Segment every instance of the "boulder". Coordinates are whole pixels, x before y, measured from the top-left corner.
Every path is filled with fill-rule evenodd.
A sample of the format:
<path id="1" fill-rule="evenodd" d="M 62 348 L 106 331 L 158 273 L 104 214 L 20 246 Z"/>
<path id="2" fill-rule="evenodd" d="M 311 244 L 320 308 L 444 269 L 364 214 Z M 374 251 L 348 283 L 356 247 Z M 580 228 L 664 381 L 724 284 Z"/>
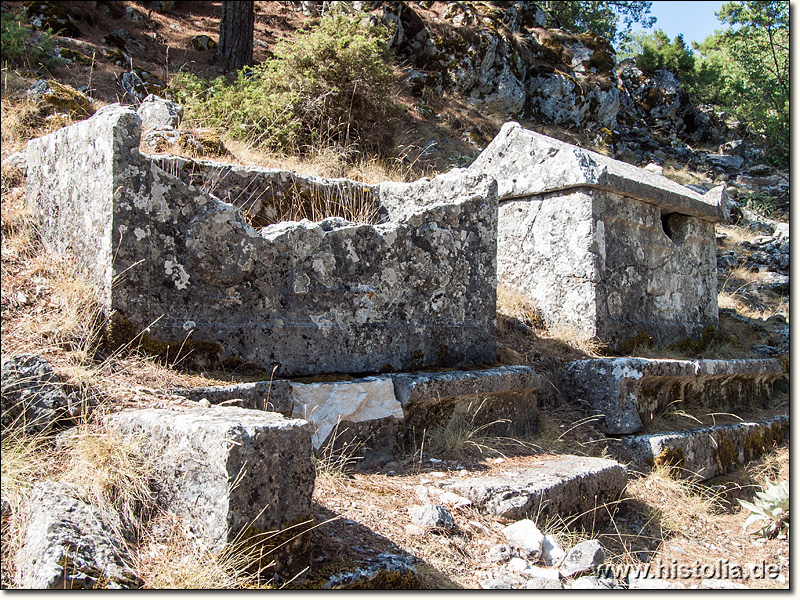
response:
<path id="1" fill-rule="evenodd" d="M 195 35 L 190 39 L 190 43 L 193 49 L 200 51 L 216 50 L 217 46 L 217 42 L 207 35 L 203 34 L 204 35 Z"/>
<path id="2" fill-rule="evenodd" d="M 19 428 L 28 433 L 47 432 L 60 423 L 70 420 L 79 414 L 81 403 L 64 391 L 61 378 L 57 376 L 49 363 L 38 355 L 24 354 L 2 361 L 2 425 L 4 430 L 9 427 Z"/>
<path id="3" fill-rule="evenodd" d="M 52 80 L 41 79 L 32 84 L 23 94 L 32 101 L 40 104 L 47 113 L 61 113 L 79 118 L 83 118 L 93 115 L 95 110 L 90 99 L 80 92 L 71 87 Z"/>
<path id="4" fill-rule="evenodd" d="M 178 127 L 183 114 L 183 107 L 172 101 L 150 94 L 142 102 L 137 109 L 137 113 L 142 119 L 142 131 L 169 129 L 174 129 Z"/>
<path id="5" fill-rule="evenodd" d="M 452 513 L 445 507 L 438 505 L 425 505 L 412 507 L 409 511 L 413 523 L 426 528 L 437 529 L 448 531 L 452 529 L 456 526 Z"/>
<path id="6" fill-rule="evenodd" d="M 18 571 L 17 584 L 24 589 L 123 589 L 139 587 L 141 583 L 129 566 L 130 560 L 121 538 L 122 524 L 117 515 L 89 504 L 83 500 L 80 487 L 50 481 L 40 481 L 34 485 L 28 505 L 28 522 L 23 542 L 16 557 Z"/>

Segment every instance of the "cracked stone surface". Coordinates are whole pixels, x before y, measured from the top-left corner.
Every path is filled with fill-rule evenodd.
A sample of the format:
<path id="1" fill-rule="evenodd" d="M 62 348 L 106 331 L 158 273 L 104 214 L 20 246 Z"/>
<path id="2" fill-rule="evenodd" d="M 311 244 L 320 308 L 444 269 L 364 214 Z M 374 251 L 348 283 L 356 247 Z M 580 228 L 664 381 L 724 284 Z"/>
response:
<path id="1" fill-rule="evenodd" d="M 552 459 L 548 458 L 532 460 L 528 466 L 510 469 L 502 475 L 468 477 L 443 481 L 441 487 L 459 494 L 469 499 L 479 511 L 508 519 L 519 519 L 534 515 L 540 520 L 550 515 L 584 515 L 583 519 L 590 524 L 593 510 L 607 501 L 616 500 L 626 485 L 627 477 L 625 468 L 614 460 L 589 457 L 579 457 L 566 455 Z M 598 510 L 596 517 L 603 517 Z"/>
<path id="2" fill-rule="evenodd" d="M 130 559 L 121 538 L 122 526 L 118 516 L 112 511 L 104 511 L 82 500 L 85 492 L 76 486 L 45 480 L 34 485 L 28 505 L 28 521 L 22 545 L 16 558 L 19 586 L 24 589 L 94 589 L 98 587 L 109 589 L 137 588 L 141 584 L 130 566 Z"/>
<path id="3" fill-rule="evenodd" d="M 602 416 L 606 432 L 612 434 L 630 434 L 640 431 L 656 412 L 676 403 L 683 407 L 711 407 L 731 410 L 754 405 L 767 406 L 777 390 L 788 386 L 788 376 L 777 359 L 686 360 L 656 359 L 621 357 L 615 358 L 572 361 L 564 365 L 560 376 L 563 385 L 572 399 L 586 401 L 595 413 Z"/>
<path id="4" fill-rule="evenodd" d="M 98 111 L 96 116 L 28 143 L 28 197 L 31 212 L 39 218 L 46 247 L 56 255 L 74 257 L 78 271 L 94 285 L 107 314 L 114 313 L 113 325 L 130 338 L 143 330 L 151 347 L 171 343 L 177 348 L 187 339 L 197 348 L 190 357 L 201 367 L 230 358 L 259 366 L 278 375 L 303 375 L 332 372 L 363 373 L 468 363 L 493 363 L 495 359 L 497 188 L 491 177 L 461 170 L 413 183 L 381 184 L 378 194 L 383 216 L 377 225 L 351 223 L 340 218 L 272 224 L 261 229 L 252 228 L 239 208 L 162 170 L 156 161 L 138 152 L 141 119 L 132 109 L 113 104 Z"/>

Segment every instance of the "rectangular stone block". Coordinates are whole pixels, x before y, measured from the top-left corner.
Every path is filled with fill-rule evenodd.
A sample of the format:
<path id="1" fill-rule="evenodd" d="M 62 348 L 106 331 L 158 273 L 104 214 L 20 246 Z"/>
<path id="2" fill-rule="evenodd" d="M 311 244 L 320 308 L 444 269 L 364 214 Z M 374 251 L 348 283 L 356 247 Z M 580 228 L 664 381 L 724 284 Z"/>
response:
<path id="1" fill-rule="evenodd" d="M 477 395 L 491 395 L 509 392 L 532 390 L 539 388 L 542 381 L 531 367 L 521 366 L 504 366 L 490 369 L 470 371 L 454 371 L 425 373 L 404 373 L 392 375 L 395 394 L 401 405 L 405 408 L 427 401 L 439 401 L 448 397 Z"/>
<path id="2" fill-rule="evenodd" d="M 603 503 L 617 501 L 627 482 L 627 473 L 625 468 L 614 460 L 592 457 L 562 456 L 557 458 L 532 458 L 527 466 L 506 469 L 502 474 L 452 479 L 442 482 L 441 487 L 465 497 L 484 513 L 509 519 L 536 518 L 538 522 L 557 515 L 563 517 L 582 515 L 580 522 L 588 523 L 607 514 L 602 508 Z"/>
<path id="3" fill-rule="evenodd" d="M 741 423 L 647 435 L 627 437 L 623 440 L 643 468 L 658 466 L 674 468 L 681 478 L 703 481 L 726 473 L 762 455 L 787 440 L 789 435 L 789 415 L 780 415 L 766 421 Z"/>
<path id="4" fill-rule="evenodd" d="M 222 360 L 253 364 L 279 376 L 325 373 L 365 373 L 495 361 L 497 183 L 483 175 L 460 171 L 409 184 L 384 184 L 368 191 L 378 207 L 378 224 L 352 223 L 336 217 L 319 221 L 284 222 L 256 229 L 239 208 L 162 170 L 154 159 L 139 153 L 140 119 L 132 109 L 110 105 L 91 118 L 29 143 L 28 196 L 32 212 L 40 218 L 45 244 L 57 254 L 75 257 L 80 271 L 95 286 L 111 319 L 109 339 L 118 346 L 137 340 L 146 350 L 163 354 L 184 349 L 188 362 L 200 366 L 218 365 Z M 251 170 L 242 181 L 253 182 L 269 175 Z M 335 195 L 342 185 L 334 181 L 327 191 Z"/>
<path id="5" fill-rule="evenodd" d="M 292 411 L 292 403 L 290 395 L 290 382 L 286 380 L 271 380 L 225 385 L 175 389 L 168 392 L 196 402 L 205 399 L 212 404 L 225 404 L 249 409 L 260 410 L 279 413 L 290 418 Z"/>
<path id="6" fill-rule="evenodd" d="M 671 405 L 686 409 L 704 407 L 731 410 L 768 407 L 776 391 L 785 388 L 788 392 L 788 377 L 777 359 L 686 360 L 652 359 L 621 357 L 573 361 L 565 364 L 560 375 L 562 388 L 570 399 L 585 401 L 596 414 L 602 415 L 606 432 L 612 434 L 628 434 L 640 431 L 655 413 Z"/>
<path id="7" fill-rule="evenodd" d="M 160 500 L 165 508 L 179 516 L 191 535 L 210 551 L 219 551 L 228 543 L 251 539 L 267 532 L 275 532 L 303 523 L 307 524 L 291 530 L 293 534 L 301 534 L 310 527 L 313 519 L 311 501 L 315 479 L 309 423 L 299 419 L 287 419 L 278 414 L 232 407 L 213 406 L 208 408 L 152 409 L 127 410 L 107 416 L 106 423 L 126 439 L 137 440 L 143 452 L 157 460 Z M 295 572 L 308 558 L 308 535 L 299 535 L 293 542 L 266 560 L 276 559 L 278 572 Z M 279 536 L 272 541 L 287 541 Z"/>
<path id="8" fill-rule="evenodd" d="M 727 217 L 727 198 L 720 187 L 702 196 L 668 179 L 627 164 L 521 128 L 517 123 L 508 123 L 468 170 L 496 177 L 499 187 L 498 280 L 535 301 L 548 327 L 565 329 L 587 339 L 594 338 L 615 348 L 644 331 L 663 344 L 689 337 L 698 337 L 706 327 L 718 325 L 715 223 Z"/>
<path id="9" fill-rule="evenodd" d="M 351 424 L 377 421 L 379 426 L 384 424 L 383 419 L 403 420 L 403 408 L 396 398 L 391 377 L 383 376 L 327 383 L 290 383 L 294 418 L 304 419 L 310 422 L 314 431 L 312 441 L 315 449 L 319 449 L 332 434 L 337 435 L 340 424 Z M 362 442 L 369 443 L 369 439 Z"/>

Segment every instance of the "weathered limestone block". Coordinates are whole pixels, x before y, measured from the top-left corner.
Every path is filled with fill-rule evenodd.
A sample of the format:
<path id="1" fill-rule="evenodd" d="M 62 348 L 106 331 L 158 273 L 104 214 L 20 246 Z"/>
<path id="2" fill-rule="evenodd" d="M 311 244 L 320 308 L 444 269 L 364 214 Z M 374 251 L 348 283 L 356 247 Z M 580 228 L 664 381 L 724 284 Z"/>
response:
<path id="1" fill-rule="evenodd" d="M 405 373 L 392 375 L 395 395 L 404 408 L 427 401 L 439 401 L 444 398 L 457 396 L 498 394 L 514 391 L 534 390 L 540 387 L 541 379 L 531 367 L 521 366 L 504 366 L 491 369 L 472 371 L 451 371 L 435 373 Z"/>
<path id="2" fill-rule="evenodd" d="M 561 373 L 562 387 L 570 398 L 586 401 L 596 413 L 603 416 L 606 433 L 627 434 L 638 432 L 659 411 L 671 406 L 684 408 L 707 407 L 734 411 L 745 408 L 767 407 L 776 391 L 789 384 L 780 361 L 774 359 L 686 360 L 652 359 L 622 357 L 618 358 L 580 360 L 567 363 Z"/>
<path id="3" fill-rule="evenodd" d="M 403 410 L 395 395 L 391 377 L 384 376 L 329 383 L 290 383 L 293 408 L 292 417 L 309 421 L 314 429 L 312 440 L 315 449 L 319 449 L 333 432 L 336 436 L 340 423 L 345 422 L 356 423 L 366 421 L 375 421 L 387 418 L 403 419 Z"/>
<path id="4" fill-rule="evenodd" d="M 675 468 L 679 477 L 701 481 L 724 474 L 769 451 L 777 444 L 783 443 L 789 436 L 789 415 L 780 415 L 766 421 L 758 422 L 748 422 L 664 433 L 628 437 L 624 439 L 633 456 L 640 462 L 642 467 L 662 466 Z"/>
<path id="5" fill-rule="evenodd" d="M 109 106 L 95 117 L 29 143 L 29 204 L 41 220 L 45 245 L 58 255 L 74 256 L 79 271 L 96 287 L 105 310 L 115 313 L 109 334 L 112 342 L 126 343 L 139 334 L 144 347 L 160 353 L 191 350 L 190 359 L 200 366 L 227 358 L 260 366 L 281 376 L 331 372 L 358 373 L 495 361 L 496 232 L 497 214 L 496 182 L 481 174 L 458 172 L 410 184 L 394 184 L 379 192 L 394 202 L 378 225 L 354 224 L 340 218 L 280 223 L 258 230 L 248 224 L 241 210 L 173 176 L 139 153 L 140 119 L 129 107 Z M 409 199 L 409 206 L 397 206 L 397 198 Z"/>
<path id="6" fill-rule="evenodd" d="M 488 514 L 510 519 L 518 519 L 534 516 L 541 522 L 549 516 L 583 515 L 580 521 L 590 524 L 594 518 L 602 518 L 602 510 L 594 514 L 595 510 L 606 502 L 617 500 L 626 485 L 627 477 L 625 468 L 614 460 L 590 457 L 562 456 L 531 461 L 528 466 L 509 469 L 504 475 L 467 477 L 443 481 L 441 487 L 452 491 L 470 499 L 478 509 Z"/>
<path id="7" fill-rule="evenodd" d="M 121 540 L 122 525 L 117 515 L 90 505 L 81 499 L 81 490 L 75 486 L 49 481 L 40 481 L 34 485 L 28 505 L 28 523 L 23 543 L 17 555 L 17 585 L 24 589 L 125 589 L 139 586 L 140 582 L 129 566 L 130 559 Z"/>
<path id="8" fill-rule="evenodd" d="M 190 534 L 211 551 L 219 551 L 229 542 L 251 539 L 263 533 L 281 530 L 312 519 L 311 498 L 315 480 L 309 424 L 299 419 L 287 419 L 278 414 L 232 407 L 212 407 L 206 408 L 178 409 L 144 409 L 124 411 L 108 416 L 105 421 L 125 438 L 137 441 L 144 452 L 156 457 L 158 462 L 161 501 L 166 508 L 181 517 Z M 308 557 L 308 535 L 301 535 L 275 556 L 278 572 L 295 571 Z"/>
<path id="9" fill-rule="evenodd" d="M 715 223 L 727 217 L 727 198 L 720 187 L 702 196 L 664 177 L 521 128 L 517 123 L 506 123 L 495 139 L 468 169 L 497 178 L 500 201 L 500 223 L 498 237 L 498 279 L 536 302 L 549 328 L 565 328 L 585 338 L 596 338 L 614 347 L 644 331 L 663 344 L 690 336 L 697 337 L 706 327 L 718 325 Z"/>
<path id="10" fill-rule="evenodd" d="M 175 389 L 170 391 L 171 394 L 179 395 L 196 402 L 206 399 L 210 404 L 224 404 L 248 409 L 261 410 L 279 413 L 290 418 L 292 411 L 292 406 L 290 382 L 286 380 L 271 380 L 225 385 Z"/>

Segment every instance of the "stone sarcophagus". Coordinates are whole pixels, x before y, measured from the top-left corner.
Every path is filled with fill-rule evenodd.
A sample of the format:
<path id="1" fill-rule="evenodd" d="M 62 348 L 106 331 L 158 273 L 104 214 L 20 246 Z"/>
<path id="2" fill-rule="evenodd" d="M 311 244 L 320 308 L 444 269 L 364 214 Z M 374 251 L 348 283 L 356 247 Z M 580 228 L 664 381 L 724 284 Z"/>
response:
<path id="1" fill-rule="evenodd" d="M 409 184 L 386 183 L 361 190 L 375 203 L 376 223 L 355 223 L 339 218 L 282 222 L 260 227 L 241 209 L 161 168 L 166 162 L 139 153 L 140 118 L 132 109 L 113 105 L 100 110 L 94 117 L 28 143 L 28 196 L 32 212 L 39 217 L 45 245 L 56 254 L 73 257 L 78 270 L 92 283 L 111 321 L 109 335 L 122 341 L 138 339 L 158 352 L 167 346 L 185 349 L 209 362 L 251 363 L 282 376 L 333 372 L 360 373 L 495 361 L 497 184 L 486 175 L 460 171 Z M 225 167 L 259 189 L 259 208 L 265 202 L 263 181 L 278 181 L 273 170 Z M 230 185 L 223 188 L 227 198 L 234 196 Z M 252 204 L 252 192 L 242 195 Z"/>
<path id="2" fill-rule="evenodd" d="M 498 243 L 498 282 L 536 301 L 548 327 L 570 330 L 579 336 L 616 346 L 646 331 L 660 344 L 698 335 L 708 326 L 718 326 L 715 223 L 727 218 L 727 199 L 721 186 L 702 196 L 664 177 L 522 128 L 516 123 L 508 123 L 468 170 L 497 179 L 500 204 Z"/>

